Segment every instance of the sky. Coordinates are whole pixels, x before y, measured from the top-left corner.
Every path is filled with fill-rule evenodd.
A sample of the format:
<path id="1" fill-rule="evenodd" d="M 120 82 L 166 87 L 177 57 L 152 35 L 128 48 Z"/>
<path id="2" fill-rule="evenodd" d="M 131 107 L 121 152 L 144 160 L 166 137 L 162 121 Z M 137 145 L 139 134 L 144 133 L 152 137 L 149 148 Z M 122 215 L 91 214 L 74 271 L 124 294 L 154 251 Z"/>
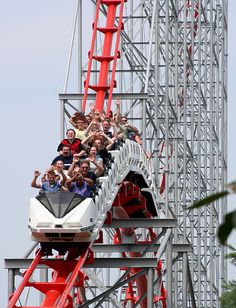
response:
<path id="1" fill-rule="evenodd" d="M 1 218 L 0 233 L 2 237 L 0 248 L 0 307 L 6 307 L 7 289 L 7 271 L 3 269 L 4 265 L 4 258 L 23 257 L 32 245 L 27 224 L 29 199 L 37 192 L 29 186 L 33 176 L 33 171 L 37 169 L 43 171 L 49 165 L 51 160 L 57 154 L 55 150 L 60 140 L 60 107 L 58 99 L 58 93 L 62 93 L 64 82 L 76 0 L 0 0 L 0 100 L 1 112 L 0 129 L 2 143 L 0 153 L 0 158 L 2 162 L 1 171 Z M 229 0 L 229 91 L 228 108 L 229 112 L 228 127 L 228 182 L 236 179 L 236 140 L 235 136 L 236 126 L 235 116 L 236 110 L 236 46 L 235 38 L 236 20 L 233 14 L 236 10 L 236 1 Z M 230 210 L 236 207 L 236 196 L 230 196 L 228 202 Z M 236 278 L 236 270 L 231 267 L 229 271 L 229 279 Z"/>

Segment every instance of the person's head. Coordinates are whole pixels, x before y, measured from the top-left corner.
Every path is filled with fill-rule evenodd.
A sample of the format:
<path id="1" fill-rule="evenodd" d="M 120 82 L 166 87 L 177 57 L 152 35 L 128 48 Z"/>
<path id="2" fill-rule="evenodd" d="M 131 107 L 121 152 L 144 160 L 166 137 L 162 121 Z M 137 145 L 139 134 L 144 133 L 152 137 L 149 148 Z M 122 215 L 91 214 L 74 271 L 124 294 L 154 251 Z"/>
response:
<path id="1" fill-rule="evenodd" d="M 85 117 L 89 124 L 92 120 L 92 117 L 88 114 L 86 115 L 85 116 Z"/>
<path id="2" fill-rule="evenodd" d="M 70 156 L 71 154 L 70 147 L 67 145 L 63 145 L 62 150 L 62 155 L 66 157 Z"/>
<path id="3" fill-rule="evenodd" d="M 97 123 L 93 123 L 91 127 L 91 132 L 96 133 L 100 132 L 99 131 Z"/>
<path id="4" fill-rule="evenodd" d="M 83 160 L 80 165 L 82 175 L 85 176 L 88 174 L 90 168 L 90 164 L 89 161 L 85 160 Z"/>
<path id="5" fill-rule="evenodd" d="M 93 147 L 94 145 L 97 149 L 101 149 L 102 145 L 102 142 L 100 138 L 96 138 L 95 140 L 94 138 Z"/>
<path id="6" fill-rule="evenodd" d="M 77 128 L 80 130 L 84 130 L 85 124 L 83 119 L 79 118 L 76 123 L 77 124 Z"/>
<path id="7" fill-rule="evenodd" d="M 83 178 L 81 174 L 76 174 L 75 179 L 76 184 L 79 186 L 81 186 L 83 183 Z"/>
<path id="8" fill-rule="evenodd" d="M 126 116 L 122 116 L 121 119 L 121 123 L 123 124 L 127 124 L 127 117 Z"/>
<path id="9" fill-rule="evenodd" d="M 62 171 L 64 168 L 64 162 L 62 160 L 58 160 L 54 165 L 55 169 L 59 171 Z"/>
<path id="10" fill-rule="evenodd" d="M 76 134 L 74 129 L 68 129 L 66 133 L 66 135 L 69 141 L 70 140 L 74 140 L 75 138 L 75 136 Z"/>
<path id="11" fill-rule="evenodd" d="M 56 175 L 54 171 L 50 170 L 51 171 L 48 171 L 47 175 L 47 179 L 50 184 L 54 184 L 56 180 Z"/>
<path id="12" fill-rule="evenodd" d="M 108 132 L 111 126 L 110 125 L 110 120 L 108 119 L 104 119 L 102 122 L 103 131 L 106 133 L 107 132 Z"/>
<path id="13" fill-rule="evenodd" d="M 99 111 L 95 111 L 94 114 L 94 120 L 101 121 L 101 116 Z"/>
<path id="14" fill-rule="evenodd" d="M 113 114 L 112 110 L 110 110 L 108 116 L 109 119 L 112 119 L 113 118 Z"/>
<path id="15" fill-rule="evenodd" d="M 96 156 L 97 152 L 97 148 L 94 146 L 92 146 L 89 151 L 89 155 L 92 156 Z"/>
<path id="16" fill-rule="evenodd" d="M 84 125 L 84 126 L 85 131 L 88 127 L 90 123 L 89 121 L 85 120 Z"/>

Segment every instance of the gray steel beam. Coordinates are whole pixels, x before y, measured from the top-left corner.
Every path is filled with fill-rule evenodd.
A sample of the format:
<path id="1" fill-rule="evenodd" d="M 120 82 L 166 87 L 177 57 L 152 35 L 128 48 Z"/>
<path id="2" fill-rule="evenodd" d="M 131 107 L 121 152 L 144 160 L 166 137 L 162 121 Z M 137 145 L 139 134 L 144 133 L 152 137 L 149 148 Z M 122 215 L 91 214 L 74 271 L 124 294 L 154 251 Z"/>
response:
<path id="1" fill-rule="evenodd" d="M 87 268 L 123 268 L 121 267 L 128 268 L 136 267 L 141 268 L 156 267 L 157 263 L 157 259 L 155 258 L 120 258 L 116 257 L 118 258 L 94 258 L 94 263 L 92 264 L 85 264 L 84 267 Z M 29 268 L 30 264 L 32 263 L 33 259 L 5 259 L 5 268 L 8 269 L 25 269 Z M 41 264 L 37 266 L 37 269 L 44 269 L 48 267 L 45 265 Z M 54 262 L 55 260 L 61 262 L 57 259 L 48 259 L 47 262 Z M 64 260 L 60 261 L 63 262 Z"/>
<path id="2" fill-rule="evenodd" d="M 102 304 L 102 303 L 107 297 L 111 293 L 115 290 L 121 287 L 125 284 L 132 280 L 133 280 L 139 276 L 145 274 L 146 270 L 141 270 L 139 272 L 124 280 L 122 280 L 117 283 L 112 287 L 106 291 L 101 294 L 100 294 L 91 300 L 86 302 L 86 303 L 76 307 L 79 307 L 77 308 L 87 307 L 93 303 L 101 299 L 101 300 L 97 305 L 96 307 L 100 307 L 98 306 Z"/>
<path id="3" fill-rule="evenodd" d="M 16 273 L 15 272 L 15 268 L 8 268 L 8 297 L 14 292 L 15 288 L 15 277 Z"/>
<path id="4" fill-rule="evenodd" d="M 166 287 L 168 296 L 167 297 L 167 308 L 172 308 L 173 306 L 173 262 L 172 258 L 173 254 L 172 247 L 172 234 L 170 234 L 170 236 L 168 239 L 166 250 L 166 266 L 167 270 L 166 281 Z"/>
<path id="5" fill-rule="evenodd" d="M 94 244 L 92 247 L 92 251 L 96 253 L 112 253 L 133 252 L 142 252 L 149 247 L 151 243 L 149 244 L 115 244 L 117 245 L 111 244 Z M 172 251 L 175 252 L 179 253 L 184 252 L 192 252 L 193 250 L 192 245 L 188 244 L 173 244 L 172 247 Z M 156 252 L 160 249 L 160 244 L 154 244 L 156 245 L 152 245 L 148 251 L 151 252 Z"/>
<path id="6" fill-rule="evenodd" d="M 150 219 L 144 218 L 136 218 L 134 219 L 113 219 L 111 224 L 104 224 L 103 227 L 106 228 L 122 228 L 126 227 L 141 228 L 175 228 L 177 225 L 177 220 L 175 219 L 158 219 L 154 218 Z"/>
<path id="7" fill-rule="evenodd" d="M 197 308 L 195 298 L 194 290 L 192 281 L 192 277 L 190 269 L 189 262 L 187 263 L 187 267 L 188 283 L 190 296 L 191 300 L 192 308 Z"/>
<path id="8" fill-rule="evenodd" d="M 152 268 L 148 268 L 147 273 L 147 308 L 153 308 L 153 294 L 154 296 L 153 287 L 154 287 L 153 283 L 154 273 L 154 269 Z"/>
<path id="9" fill-rule="evenodd" d="M 136 99 L 140 100 L 142 99 L 146 100 L 154 95 L 150 95 L 147 93 L 114 93 L 113 95 L 113 99 L 115 99 L 119 98 L 122 100 L 127 100 Z M 66 101 L 67 100 L 82 100 L 84 95 L 83 93 L 68 93 L 66 94 L 59 94 L 59 99 L 62 100 Z M 96 94 L 91 94 L 90 92 L 87 96 L 88 101 L 89 100 L 93 100 L 96 98 Z M 108 97 L 108 93 L 106 93 L 105 98 L 106 100 Z"/>

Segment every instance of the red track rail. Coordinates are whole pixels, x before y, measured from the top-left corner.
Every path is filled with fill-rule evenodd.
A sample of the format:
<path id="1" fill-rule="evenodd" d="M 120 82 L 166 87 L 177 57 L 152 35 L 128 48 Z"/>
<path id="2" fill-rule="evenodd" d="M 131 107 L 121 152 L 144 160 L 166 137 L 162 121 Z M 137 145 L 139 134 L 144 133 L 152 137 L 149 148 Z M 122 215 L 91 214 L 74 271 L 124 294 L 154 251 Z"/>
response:
<path id="1" fill-rule="evenodd" d="M 153 217 L 146 207 L 146 199 L 141 193 L 140 188 L 136 185 L 129 181 L 126 181 L 122 183 L 119 191 L 113 204 L 114 210 L 114 218 L 129 218 L 137 212 L 142 212 L 143 217 L 149 218 Z M 142 275 L 138 277 L 133 282 L 129 283 L 126 292 L 126 302 L 130 301 L 134 305 L 142 296 L 147 290 L 147 275 Z M 118 244 L 122 243 L 122 234 L 133 237 L 136 244 L 143 242 L 138 240 L 135 235 L 135 230 L 130 228 L 125 228 L 123 229 L 118 229 L 115 237 L 114 238 L 114 244 Z M 153 303 L 162 302 L 162 307 L 166 308 L 166 290 L 163 283 L 161 281 L 160 286 L 161 295 L 158 297 L 154 295 Z M 155 239 L 157 235 L 153 231 L 150 227 L 148 237 L 144 242 L 151 244 Z M 141 253 L 133 252 L 127 254 L 123 253 L 122 256 L 126 258 L 127 257 L 141 257 Z M 162 261 L 159 261 L 157 265 L 156 270 L 159 276 L 161 276 L 162 268 Z M 147 308 L 147 298 L 145 297 L 140 303 L 140 308 Z M 138 268 L 132 268 L 131 271 L 134 274 L 138 273 L 141 270 Z M 138 291 L 138 296 L 133 294 L 135 294 L 133 287 L 135 283 Z M 132 202 L 132 205 L 130 205 L 130 201 L 138 200 L 136 202 Z"/>
<path id="2" fill-rule="evenodd" d="M 91 46 L 89 53 L 88 71 L 85 83 L 84 96 L 82 106 L 82 111 L 85 111 L 88 92 L 88 89 L 93 89 L 96 93 L 96 97 L 95 108 L 100 112 L 102 112 L 104 108 L 104 102 L 106 93 L 109 93 L 106 113 L 109 114 L 111 106 L 112 97 L 113 89 L 116 85 L 115 76 L 117 60 L 120 56 L 119 48 L 120 36 L 121 31 L 123 28 L 123 24 L 122 20 L 124 4 L 127 0 L 98 0 L 97 3 L 94 23 L 93 24 L 93 32 Z M 93 60 L 100 62 L 100 68 L 98 81 L 98 85 L 91 85 L 90 80 L 92 64 Z M 104 33 L 104 37 L 102 55 L 94 55 L 94 49 L 96 37 L 98 32 Z M 101 4 L 107 5 L 107 16 L 106 23 L 105 27 L 98 27 L 99 13 Z M 116 32 L 116 39 L 114 52 L 113 56 L 111 53 L 113 44 L 113 37 Z M 115 23 L 116 17 L 116 12 L 119 5 L 119 13 L 118 24 Z M 113 60 L 112 70 L 110 78 L 108 73 L 109 69 L 109 65 Z"/>
<path id="3" fill-rule="evenodd" d="M 15 307 L 16 303 L 20 296 L 23 290 L 27 285 L 31 276 L 39 263 L 42 256 L 42 252 L 39 249 L 30 267 L 26 272 L 22 281 L 20 285 L 16 291 L 10 298 L 10 300 L 8 304 L 8 308 L 12 308 Z"/>
<path id="4" fill-rule="evenodd" d="M 25 287 L 31 287 L 45 294 L 45 297 L 42 303 L 38 306 L 34 306 L 34 308 L 38 307 L 42 307 L 73 308 L 73 301 L 72 297 L 70 293 L 73 287 L 78 289 L 78 303 L 81 303 L 81 299 L 79 296 L 79 288 L 84 288 L 84 283 L 85 277 L 81 269 L 86 261 L 90 250 L 91 249 L 87 248 L 82 253 L 78 260 L 75 259 L 77 258 L 64 260 L 59 258 L 57 259 L 47 259 L 43 258 L 42 250 L 38 250 L 35 258 L 30 266 L 25 273 L 22 281 L 16 292 L 11 296 L 9 301 L 8 308 L 22 307 L 25 308 L 29 306 L 15 306 L 18 300 Z M 48 268 L 53 270 L 52 277 L 52 281 L 48 282 L 30 282 L 30 279 L 34 272 L 36 267 L 41 264 L 45 264 Z"/>

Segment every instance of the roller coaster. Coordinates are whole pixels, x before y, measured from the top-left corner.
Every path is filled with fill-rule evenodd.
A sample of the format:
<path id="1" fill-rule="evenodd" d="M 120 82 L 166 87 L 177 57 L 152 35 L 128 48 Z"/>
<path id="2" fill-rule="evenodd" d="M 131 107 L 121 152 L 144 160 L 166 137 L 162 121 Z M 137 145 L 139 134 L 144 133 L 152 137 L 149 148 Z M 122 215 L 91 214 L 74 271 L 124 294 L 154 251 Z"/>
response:
<path id="1" fill-rule="evenodd" d="M 36 244 L 26 259 L 6 259 L 5 266 L 8 270 L 9 299 L 8 308 L 19 307 L 169 307 L 219 307 L 222 282 L 226 277 L 225 249 L 218 244 L 215 234 L 217 227 L 227 208 L 226 200 L 215 202 L 212 207 L 191 211 L 186 208 L 195 201 L 211 193 L 221 190 L 226 181 L 227 161 L 226 149 L 227 133 L 227 3 L 223 1 L 182 0 L 178 1 L 150 0 L 108 0 L 86 1 L 78 0 L 76 8 L 64 93 L 59 95 L 61 106 L 61 129 L 63 138 L 71 115 L 75 111 L 86 112 L 90 101 L 94 101 L 96 109 L 109 115 L 113 99 L 120 98 L 122 111 L 142 132 L 142 146 L 128 139 L 110 152 L 111 161 L 104 175 L 98 178 L 96 192 L 92 198 L 81 198 L 72 193 L 62 192 L 43 194 L 30 200 L 28 223 L 32 239 Z M 76 30 L 78 30 L 78 76 L 79 84 L 77 93 L 69 94 L 67 90 Z M 93 12 L 91 43 L 86 64 L 82 65 L 84 59 L 82 46 L 85 9 Z M 82 92 L 82 80 L 84 76 L 84 88 Z"/>

